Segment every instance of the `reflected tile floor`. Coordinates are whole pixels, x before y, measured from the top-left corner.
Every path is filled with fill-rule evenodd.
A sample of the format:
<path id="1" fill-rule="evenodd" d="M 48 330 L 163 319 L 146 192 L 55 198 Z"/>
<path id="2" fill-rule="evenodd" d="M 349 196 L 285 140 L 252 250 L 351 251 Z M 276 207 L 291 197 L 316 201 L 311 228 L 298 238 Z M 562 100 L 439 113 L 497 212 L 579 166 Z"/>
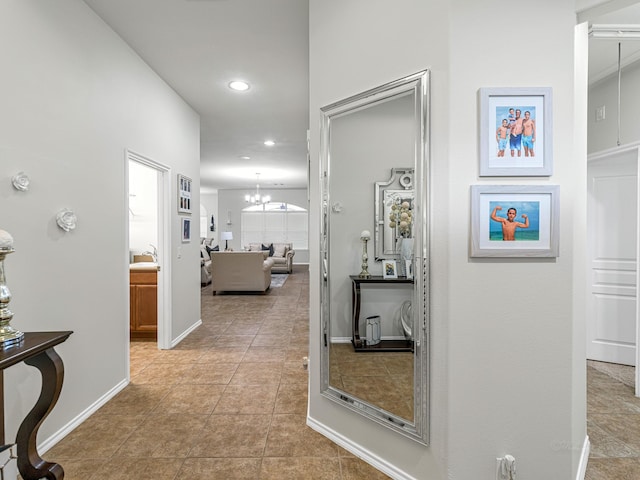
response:
<path id="1" fill-rule="evenodd" d="M 635 368 L 599 362 L 587 361 L 587 429 L 591 444 L 591 449 L 586 472 L 585 480 L 640 480 L 640 399 L 634 396 L 634 382 Z"/>
<path id="2" fill-rule="evenodd" d="M 63 465 L 66 480 L 236 480 L 308 479 L 319 480 L 373 480 L 390 478 L 306 426 L 308 376 L 301 359 L 308 355 L 309 279 L 307 266 L 296 266 L 283 287 L 271 289 L 266 295 L 212 295 L 210 286 L 202 288 L 201 326 L 170 351 L 158 351 L 155 342 L 132 342 L 131 347 L 131 383 L 122 391 L 43 456 Z"/>

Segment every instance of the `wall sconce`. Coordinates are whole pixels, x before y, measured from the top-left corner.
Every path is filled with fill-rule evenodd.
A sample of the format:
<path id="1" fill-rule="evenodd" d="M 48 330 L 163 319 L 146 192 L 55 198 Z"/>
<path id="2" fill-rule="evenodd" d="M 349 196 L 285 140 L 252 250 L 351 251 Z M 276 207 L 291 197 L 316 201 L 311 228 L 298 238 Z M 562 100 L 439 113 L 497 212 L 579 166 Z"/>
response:
<path id="1" fill-rule="evenodd" d="M 231 212 L 229 209 L 227 213 L 227 218 L 226 225 L 232 225 L 231 218 Z"/>
<path id="2" fill-rule="evenodd" d="M 22 171 L 12 177 L 12 184 L 15 189 L 21 191 L 27 191 L 29 188 L 30 181 L 28 176 Z"/>
<path id="3" fill-rule="evenodd" d="M 66 232 L 68 232 L 75 229 L 77 225 L 77 218 L 74 212 L 67 209 L 63 209 L 58 212 L 56 216 L 56 222 L 59 227 Z"/>

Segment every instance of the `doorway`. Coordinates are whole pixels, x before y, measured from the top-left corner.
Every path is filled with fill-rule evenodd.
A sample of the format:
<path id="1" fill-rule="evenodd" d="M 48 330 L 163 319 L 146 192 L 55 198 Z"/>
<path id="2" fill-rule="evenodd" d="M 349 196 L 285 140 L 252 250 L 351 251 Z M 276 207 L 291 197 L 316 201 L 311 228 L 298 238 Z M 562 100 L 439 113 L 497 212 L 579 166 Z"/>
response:
<path id="1" fill-rule="evenodd" d="M 159 349 L 170 349 L 171 319 L 169 295 L 170 289 L 170 240 L 170 204 L 169 167 L 127 149 L 125 162 L 126 174 L 126 199 L 129 216 L 127 227 L 127 253 L 133 262 L 133 254 L 147 253 L 153 256 L 159 267 L 157 275 L 157 345 Z M 136 179 L 142 179 L 139 185 Z M 134 224 L 131 219 L 137 220 Z"/>
<path id="2" fill-rule="evenodd" d="M 637 293 L 638 275 L 637 263 L 638 251 L 638 167 L 640 149 L 637 145 L 589 156 L 587 174 L 588 180 L 587 227 L 588 268 L 589 276 L 587 302 L 587 359 L 635 366 L 637 361 L 638 313 Z"/>

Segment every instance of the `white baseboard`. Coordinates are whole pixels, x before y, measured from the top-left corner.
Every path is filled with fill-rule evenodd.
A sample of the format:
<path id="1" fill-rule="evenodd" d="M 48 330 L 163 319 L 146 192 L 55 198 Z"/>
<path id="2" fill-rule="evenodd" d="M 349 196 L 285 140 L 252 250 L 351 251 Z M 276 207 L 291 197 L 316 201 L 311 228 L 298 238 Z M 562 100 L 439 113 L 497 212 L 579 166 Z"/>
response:
<path id="1" fill-rule="evenodd" d="M 307 415 L 307 425 L 311 428 L 329 439 L 362 460 L 366 462 L 395 480 L 418 480 L 411 476 L 377 456 L 368 450 L 352 442 L 345 437 L 317 422 L 312 418 Z"/>
<path id="2" fill-rule="evenodd" d="M 171 348 L 175 347 L 177 345 L 183 340 L 191 333 L 203 323 L 201 319 L 199 319 L 199 320 L 186 330 L 171 343 Z"/>
<path id="3" fill-rule="evenodd" d="M 586 470 L 589 456 L 590 452 L 590 441 L 588 435 L 585 438 L 582 449 L 582 451 L 578 468 L 576 480 L 584 480 L 586 475 Z"/>
<path id="4" fill-rule="evenodd" d="M 125 379 L 116 385 L 86 409 L 55 433 L 41 443 L 37 447 L 38 452 L 45 453 L 54 446 L 110 400 L 114 397 L 127 386 L 129 382 Z"/>

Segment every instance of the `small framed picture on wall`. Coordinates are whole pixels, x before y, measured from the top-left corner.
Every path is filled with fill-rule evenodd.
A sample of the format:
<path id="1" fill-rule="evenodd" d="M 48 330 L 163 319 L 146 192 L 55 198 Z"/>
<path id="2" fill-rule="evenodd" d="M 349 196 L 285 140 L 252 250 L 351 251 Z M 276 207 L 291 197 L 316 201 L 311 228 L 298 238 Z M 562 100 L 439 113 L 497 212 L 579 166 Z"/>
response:
<path id="1" fill-rule="evenodd" d="M 192 212 L 192 208 L 191 204 L 192 198 L 191 194 L 192 192 L 192 180 L 186 176 L 178 174 L 177 176 L 178 180 L 178 212 L 190 214 Z"/>
<path id="2" fill-rule="evenodd" d="M 184 217 L 183 216 L 181 224 L 182 223 L 181 229 L 182 233 L 182 242 L 185 243 L 190 242 L 191 238 L 191 219 L 189 218 Z"/>
<path id="3" fill-rule="evenodd" d="M 479 90 L 480 100 L 480 176 L 551 176 L 553 172 L 552 117 L 552 90 L 548 87 L 528 88 L 512 87 L 510 88 L 483 88 Z"/>
<path id="4" fill-rule="evenodd" d="M 555 185 L 472 185 L 471 190 L 471 257 L 557 257 L 559 253 L 559 187 Z"/>

